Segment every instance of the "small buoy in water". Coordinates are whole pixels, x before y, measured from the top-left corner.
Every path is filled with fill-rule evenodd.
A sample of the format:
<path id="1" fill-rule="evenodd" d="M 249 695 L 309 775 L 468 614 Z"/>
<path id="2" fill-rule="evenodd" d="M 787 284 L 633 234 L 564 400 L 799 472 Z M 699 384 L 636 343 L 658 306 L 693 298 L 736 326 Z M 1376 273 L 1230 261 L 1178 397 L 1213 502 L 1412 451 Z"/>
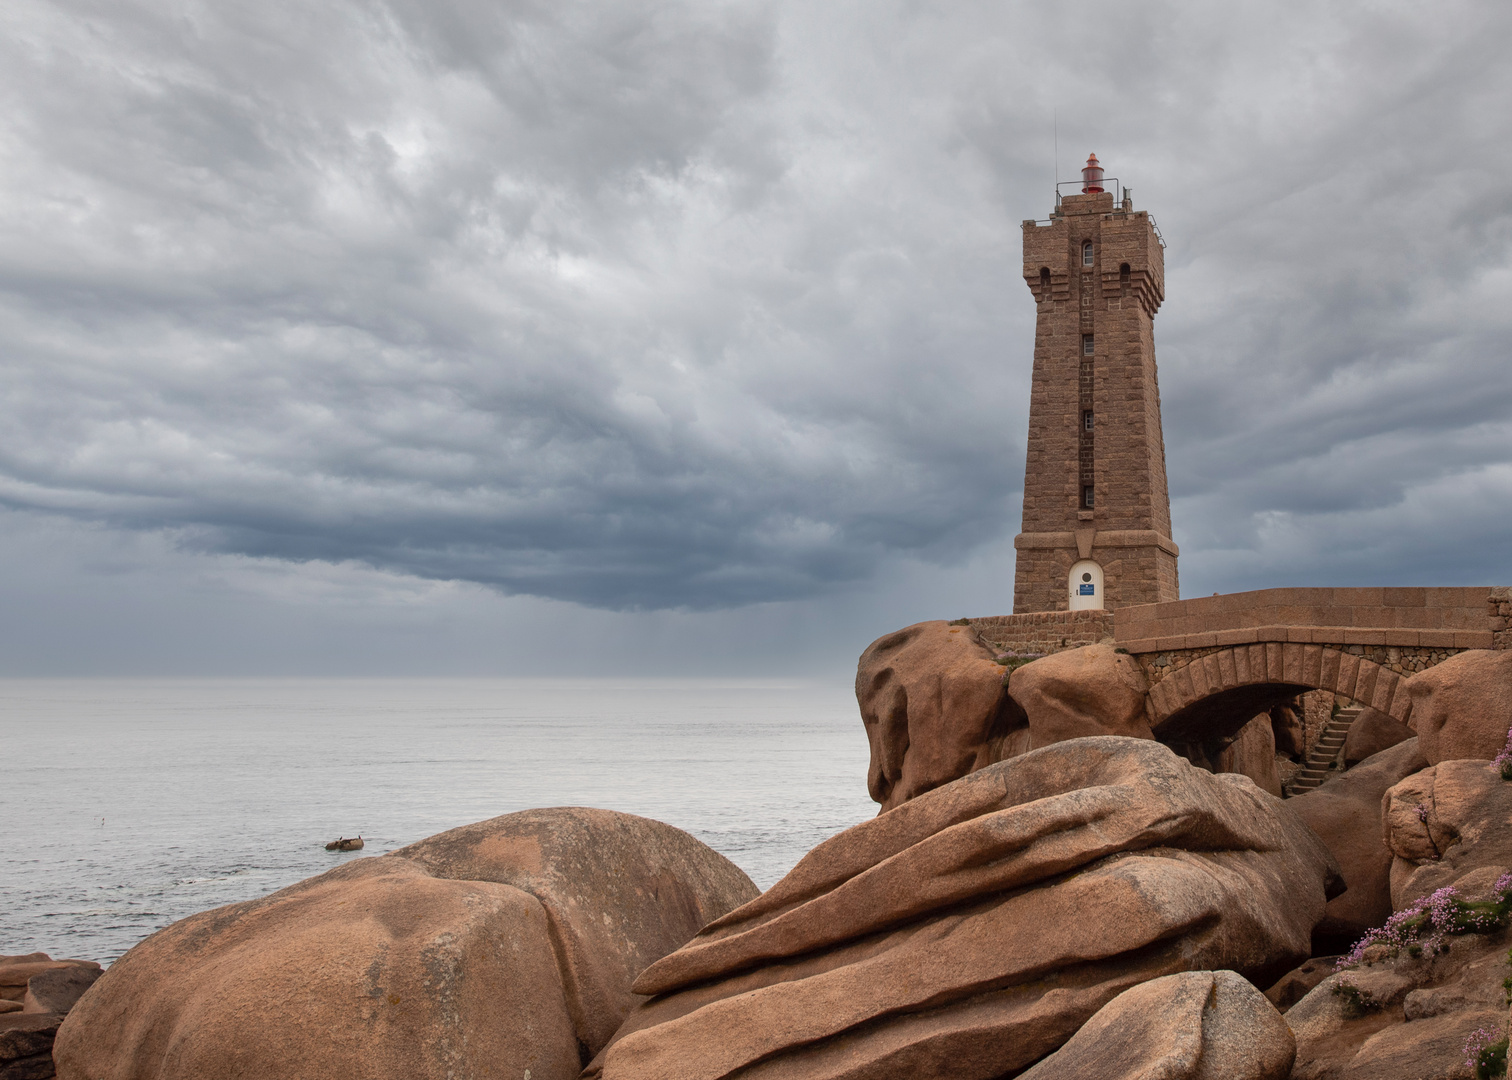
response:
<path id="1" fill-rule="evenodd" d="M 364 841 L 360 835 L 354 838 L 339 838 L 326 844 L 325 850 L 342 852 L 359 850 L 364 847 Z"/>

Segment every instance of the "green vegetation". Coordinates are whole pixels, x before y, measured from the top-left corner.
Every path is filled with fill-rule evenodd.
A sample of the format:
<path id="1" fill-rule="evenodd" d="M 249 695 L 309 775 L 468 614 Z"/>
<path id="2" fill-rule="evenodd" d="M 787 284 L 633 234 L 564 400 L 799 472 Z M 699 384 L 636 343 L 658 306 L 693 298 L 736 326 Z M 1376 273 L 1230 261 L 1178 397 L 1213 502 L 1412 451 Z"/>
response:
<path id="1" fill-rule="evenodd" d="M 1405 950 L 1415 957 L 1426 951 L 1431 955 L 1448 950 L 1445 937 L 1473 933 L 1489 933 L 1507 926 L 1512 917 L 1512 872 L 1498 878 L 1491 890 L 1492 900 L 1472 901 L 1461 898 L 1453 887 L 1442 888 L 1391 916 L 1383 927 L 1369 931 L 1337 965 L 1340 970 L 1356 966 L 1362 962 L 1365 951 L 1372 946 L 1384 946 L 1392 957 Z"/>
<path id="2" fill-rule="evenodd" d="M 1340 975 L 1331 989 L 1332 993 L 1342 1001 L 1344 1014 L 1350 1018 L 1358 1018 L 1373 1010 L 1380 1008 L 1380 1004 L 1366 992 L 1352 982 L 1346 976 Z"/>
<path id="3" fill-rule="evenodd" d="M 1466 1057 L 1465 1064 L 1472 1069 L 1477 1080 L 1491 1080 L 1507 1076 L 1507 1064 L 1509 1041 L 1505 1034 L 1495 1039 L 1495 1033 L 1482 1029 L 1472 1035 L 1465 1048 Z"/>

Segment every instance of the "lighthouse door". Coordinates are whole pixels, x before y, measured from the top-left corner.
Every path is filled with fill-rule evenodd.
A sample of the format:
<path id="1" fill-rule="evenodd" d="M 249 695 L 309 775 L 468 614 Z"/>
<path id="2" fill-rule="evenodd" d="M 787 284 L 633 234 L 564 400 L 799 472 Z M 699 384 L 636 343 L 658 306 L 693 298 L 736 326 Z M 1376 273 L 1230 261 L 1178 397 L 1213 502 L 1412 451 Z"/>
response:
<path id="1" fill-rule="evenodd" d="M 1070 610 L 1102 609 L 1104 605 L 1103 593 L 1104 589 L 1103 574 L 1101 566 L 1093 560 L 1080 560 L 1073 565 L 1068 576 L 1069 604 Z"/>

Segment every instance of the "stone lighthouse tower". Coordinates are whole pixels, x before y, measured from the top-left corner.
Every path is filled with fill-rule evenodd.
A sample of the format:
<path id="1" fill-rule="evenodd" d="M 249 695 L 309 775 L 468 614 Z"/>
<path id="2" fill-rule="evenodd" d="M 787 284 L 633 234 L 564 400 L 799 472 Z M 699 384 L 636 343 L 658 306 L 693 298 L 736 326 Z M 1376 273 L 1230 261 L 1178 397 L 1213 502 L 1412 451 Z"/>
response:
<path id="1" fill-rule="evenodd" d="M 1163 242 L 1147 212 L 1135 211 L 1127 191 L 1106 180 L 1094 154 L 1084 168 L 1081 193 L 1062 198 L 1048 222 L 1023 222 L 1024 278 L 1038 306 L 1021 534 L 1016 537 L 1014 613 L 1117 607 L 1178 599 L 1177 547 L 1172 540 L 1152 320 L 1163 298 Z"/>

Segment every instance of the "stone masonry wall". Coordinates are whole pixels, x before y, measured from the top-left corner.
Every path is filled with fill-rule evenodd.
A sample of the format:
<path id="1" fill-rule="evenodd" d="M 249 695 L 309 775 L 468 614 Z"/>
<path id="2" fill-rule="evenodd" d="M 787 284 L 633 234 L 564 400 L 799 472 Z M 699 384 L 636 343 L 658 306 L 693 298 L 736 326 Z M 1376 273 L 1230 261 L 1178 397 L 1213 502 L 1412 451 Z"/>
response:
<path id="1" fill-rule="evenodd" d="M 1147 603 L 1150 595 L 1175 595 L 1177 591 L 1177 557 L 1155 545 L 1102 545 L 1094 539 L 1089 555 L 1103 567 L 1105 587 L 1104 608 L 1110 612 L 1127 606 Z M 1022 545 L 1017 549 L 1014 606 L 1018 613 L 1063 612 L 1069 608 L 1068 579 L 1070 568 L 1080 558 L 1073 535 L 1069 535 L 1061 546 L 1045 547 Z"/>
<path id="2" fill-rule="evenodd" d="M 1464 650 L 1456 648 L 1438 648 L 1348 645 L 1324 645 L 1337 651 L 1367 659 L 1401 676 L 1406 677 L 1429 668 Z M 1209 655 L 1225 651 L 1234 646 L 1224 646 L 1175 650 L 1154 654 L 1139 655 L 1137 658 L 1146 672 L 1152 687 L 1177 671 Z"/>
<path id="3" fill-rule="evenodd" d="M 1110 612 L 1097 610 L 1040 612 L 969 619 L 970 624 L 988 644 L 1000 651 L 1021 654 L 1047 654 L 1110 640 L 1113 632 L 1113 617 Z"/>
<path id="4" fill-rule="evenodd" d="M 1494 587 L 1489 592 L 1488 605 L 1494 649 L 1500 650 L 1512 647 L 1512 587 Z"/>

